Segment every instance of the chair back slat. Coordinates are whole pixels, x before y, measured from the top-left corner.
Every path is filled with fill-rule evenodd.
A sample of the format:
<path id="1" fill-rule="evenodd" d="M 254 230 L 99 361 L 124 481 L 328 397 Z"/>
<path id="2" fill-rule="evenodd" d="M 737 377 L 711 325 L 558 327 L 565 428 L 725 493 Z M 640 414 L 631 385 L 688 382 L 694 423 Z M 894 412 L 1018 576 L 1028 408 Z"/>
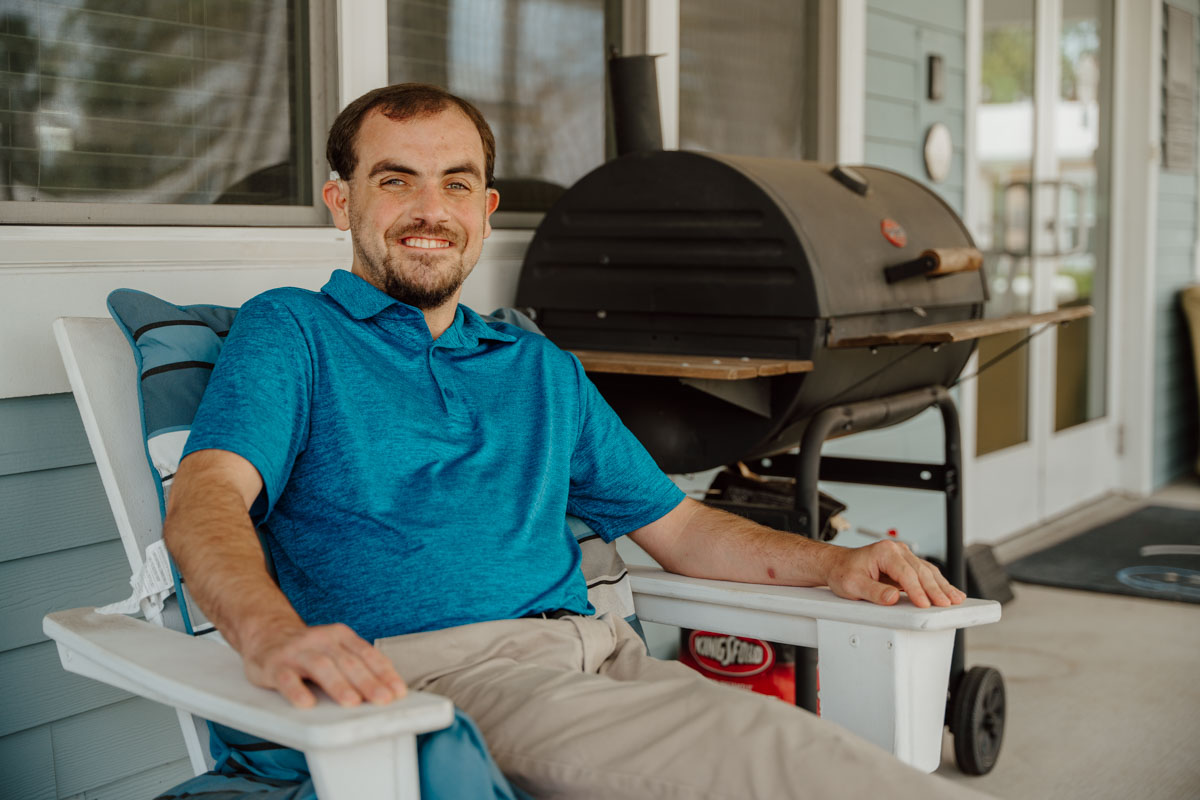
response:
<path id="1" fill-rule="evenodd" d="M 141 419 L 137 367 L 130 346 L 115 322 L 107 318 L 72 317 L 55 320 L 53 331 L 132 573 L 136 574 L 143 561 L 146 547 L 162 538 L 162 521 L 157 487 L 148 464 Z M 206 721 L 178 710 L 187 750 L 194 770 L 199 775 L 213 764 L 207 748 L 208 732 Z M 175 596 L 170 597 L 157 621 L 167 628 L 184 632 L 185 626 Z"/>
<path id="2" fill-rule="evenodd" d="M 135 573 L 141 567 L 145 548 L 162 537 L 162 521 L 157 489 L 147 462 L 137 389 L 139 377 L 130 346 L 112 319 L 73 317 L 55 320 L 54 331 L 66 370 L 131 569 Z"/>

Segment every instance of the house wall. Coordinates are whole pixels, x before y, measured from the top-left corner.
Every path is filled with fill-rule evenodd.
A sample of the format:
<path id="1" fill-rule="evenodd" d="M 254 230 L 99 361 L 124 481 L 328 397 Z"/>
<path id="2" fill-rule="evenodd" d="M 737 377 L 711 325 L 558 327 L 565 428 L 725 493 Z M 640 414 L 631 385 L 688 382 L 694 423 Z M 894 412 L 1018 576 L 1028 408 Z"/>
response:
<path id="1" fill-rule="evenodd" d="M 64 608 L 110 602 L 127 596 L 129 570 L 72 397 L 66 393 L 46 396 L 0 400 L 0 593 L 0 686 L 4 687 L 0 715 L 0 800 L 53 800 L 57 798 L 150 797 L 191 775 L 177 718 L 171 709 L 61 670 L 55 645 L 41 633 L 41 619 L 46 613 Z"/>
<path id="2" fill-rule="evenodd" d="M 1179 303 L 1179 289 L 1200 280 L 1196 270 L 1197 208 L 1197 167 L 1189 171 L 1164 170 L 1160 172 L 1158 183 L 1158 213 L 1156 231 L 1155 316 L 1153 485 L 1158 488 L 1191 469 L 1196 462 L 1198 434 L 1196 378 L 1191 367 L 1191 347 L 1186 321 Z M 1200 0 L 1171 0 L 1167 3 L 1200 17 Z"/>
<path id="3" fill-rule="evenodd" d="M 113 602 L 129 595 L 129 567 L 50 331 L 53 318 L 65 315 L 106 316 L 105 297 L 115 287 L 139 288 L 180 304 L 205 302 L 234 305 L 267 288 L 289 284 L 318 289 L 334 268 L 350 266 L 348 239 L 333 229 L 254 231 L 127 229 L 120 232 L 44 227 L 17 228 L 0 229 L 0 298 L 24 297 L 0 319 L 0 554 L 0 764 L 0 800 L 37 800 L 152 797 L 192 775 L 174 710 L 63 671 L 54 645 L 41 634 L 41 617 L 54 610 Z M 514 302 L 517 277 L 530 231 L 494 231 L 464 292 L 463 302 L 485 312 Z"/>
<path id="4" fill-rule="evenodd" d="M 866 21 L 864 162 L 902 172 L 934 190 L 961 216 L 964 211 L 964 150 L 966 119 L 966 3 L 940 0 L 868 0 Z M 847 516 L 854 525 L 881 532 L 894 529 L 922 555 L 944 556 L 946 535 L 944 499 L 940 493 L 823 483 L 822 489 L 849 505 Z M 943 456 L 942 418 L 935 412 L 927 412 L 903 424 L 830 442 L 823 451 L 832 454 L 941 463 Z M 951 173 L 943 183 L 930 182 L 923 166 L 924 133 L 937 121 L 950 129 L 955 145 Z M 926 100 L 927 55 L 942 55 L 946 91 L 941 101 Z M 858 545 L 872 540 L 849 532 L 838 537 L 839 544 Z"/>

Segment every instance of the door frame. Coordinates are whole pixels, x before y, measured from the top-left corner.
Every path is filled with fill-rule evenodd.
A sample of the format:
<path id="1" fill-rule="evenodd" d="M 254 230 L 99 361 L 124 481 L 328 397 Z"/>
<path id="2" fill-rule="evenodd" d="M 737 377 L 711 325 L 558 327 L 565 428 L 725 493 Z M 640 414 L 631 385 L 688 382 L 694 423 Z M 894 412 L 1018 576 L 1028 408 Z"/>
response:
<path id="1" fill-rule="evenodd" d="M 1108 378 L 1105 417 L 1035 438 L 1032 426 L 1053 427 L 1053 369 L 1050 386 L 1030 399 L 1031 441 L 981 458 L 975 457 L 977 388 L 973 380 L 963 384 L 959 398 L 964 435 L 964 485 L 967 541 L 995 542 L 1115 490 L 1147 494 L 1152 483 L 1153 403 L 1154 226 L 1158 169 L 1158 94 L 1155 88 L 1160 85 L 1161 2 L 1153 2 L 1150 16 L 1141 0 L 1114 0 L 1112 30 L 1112 105 L 1110 185 Z M 982 0 L 966 0 L 967 42 L 966 89 L 966 174 L 974 177 L 978 162 L 975 112 L 979 105 L 983 27 Z M 1041 508 L 1014 515 L 1011 507 L 1026 501 L 1031 481 L 1041 481 L 1044 474 L 1066 472 L 1064 455 L 1078 462 L 1083 448 L 1090 474 L 1078 476 L 1091 486 L 1048 493 Z M 1044 49 L 1057 53 L 1060 2 L 1035 0 L 1035 25 L 1051 25 L 1052 33 Z M 981 201 L 978 181 L 967 179 L 963 215 L 970 220 Z M 1052 369 L 1055 352 L 1053 334 L 1047 333 L 1031 342 Z M 1057 64 L 1038 80 L 1053 90 Z M 967 375 L 977 369 L 977 356 L 964 368 Z"/>

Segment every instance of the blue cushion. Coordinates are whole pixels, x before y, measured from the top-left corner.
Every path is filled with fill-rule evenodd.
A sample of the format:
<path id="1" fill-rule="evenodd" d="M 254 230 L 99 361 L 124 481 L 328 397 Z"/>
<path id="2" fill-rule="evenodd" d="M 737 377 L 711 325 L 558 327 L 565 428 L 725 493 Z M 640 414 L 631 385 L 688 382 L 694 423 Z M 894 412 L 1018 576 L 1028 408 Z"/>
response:
<path id="1" fill-rule="evenodd" d="M 212 305 L 177 306 L 139 290 L 119 289 L 110 293 L 107 302 L 110 313 L 130 343 L 139 374 L 139 396 L 147 456 L 155 478 L 161 513 L 165 516 L 166 500 L 196 411 L 223 343 L 238 309 Z M 194 635 L 212 631 L 213 627 L 190 599 L 186 586 L 172 565 L 180 608 L 187 631 Z"/>

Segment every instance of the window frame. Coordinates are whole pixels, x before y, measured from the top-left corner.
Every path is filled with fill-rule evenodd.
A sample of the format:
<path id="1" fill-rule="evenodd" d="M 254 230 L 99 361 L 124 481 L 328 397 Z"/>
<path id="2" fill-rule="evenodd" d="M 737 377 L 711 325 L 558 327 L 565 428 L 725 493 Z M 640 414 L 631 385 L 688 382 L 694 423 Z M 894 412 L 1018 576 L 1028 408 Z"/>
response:
<path id="1" fill-rule="evenodd" d="M 300 162 L 311 174 L 311 202 L 307 205 L 282 206 L 239 204 L 200 204 L 0 200 L 0 219 L 5 224 L 30 225 L 72 225 L 236 227 L 308 227 L 329 225 L 329 217 L 321 198 L 321 189 L 327 177 L 323 146 L 328 128 L 337 113 L 338 21 L 336 0 L 303 0 L 300 28 L 308 44 L 308 71 L 303 76 L 310 106 L 307 140 L 300 145 L 309 152 L 307 160 Z M 303 55 L 298 53 L 293 65 L 303 62 Z"/>

